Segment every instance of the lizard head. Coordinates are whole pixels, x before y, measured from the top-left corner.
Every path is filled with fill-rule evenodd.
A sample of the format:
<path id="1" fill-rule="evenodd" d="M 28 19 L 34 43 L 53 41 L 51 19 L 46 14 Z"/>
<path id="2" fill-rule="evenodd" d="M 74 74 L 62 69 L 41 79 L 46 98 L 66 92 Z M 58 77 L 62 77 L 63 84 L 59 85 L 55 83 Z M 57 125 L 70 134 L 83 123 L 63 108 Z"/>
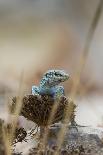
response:
<path id="1" fill-rule="evenodd" d="M 62 82 L 66 81 L 69 77 L 69 75 L 63 70 L 48 70 L 43 76 L 42 81 L 41 79 L 40 85 L 44 86 L 45 87 L 52 87 L 58 85 Z"/>

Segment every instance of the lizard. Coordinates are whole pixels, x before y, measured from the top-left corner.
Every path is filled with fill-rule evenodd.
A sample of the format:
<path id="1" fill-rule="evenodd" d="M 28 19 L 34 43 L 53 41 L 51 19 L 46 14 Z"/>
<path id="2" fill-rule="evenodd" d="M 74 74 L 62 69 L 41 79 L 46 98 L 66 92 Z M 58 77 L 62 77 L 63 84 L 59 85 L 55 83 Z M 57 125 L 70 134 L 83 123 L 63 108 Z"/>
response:
<path id="1" fill-rule="evenodd" d="M 43 95 L 45 94 L 50 95 L 54 98 L 56 98 L 54 99 L 61 97 L 59 96 L 65 95 L 64 88 L 63 86 L 59 86 L 59 84 L 69 79 L 69 74 L 68 74 L 63 70 L 49 70 L 45 73 L 44 74 L 40 82 L 39 86 L 32 86 L 32 94 L 35 95 L 33 94 L 39 95 Z"/>
<path id="2" fill-rule="evenodd" d="M 32 88 L 32 95 L 49 95 L 53 97 L 54 99 L 58 99 L 60 97 L 65 95 L 64 87 L 59 85 L 61 83 L 69 79 L 70 76 L 63 70 L 49 70 L 45 73 L 44 74 L 40 82 L 39 86 L 37 86 L 33 85 Z M 78 127 L 86 127 L 88 126 L 84 126 L 78 125 L 75 121 L 75 115 L 74 117 L 71 121 L 71 127 L 72 127 L 76 128 L 77 131 L 77 126 Z"/>

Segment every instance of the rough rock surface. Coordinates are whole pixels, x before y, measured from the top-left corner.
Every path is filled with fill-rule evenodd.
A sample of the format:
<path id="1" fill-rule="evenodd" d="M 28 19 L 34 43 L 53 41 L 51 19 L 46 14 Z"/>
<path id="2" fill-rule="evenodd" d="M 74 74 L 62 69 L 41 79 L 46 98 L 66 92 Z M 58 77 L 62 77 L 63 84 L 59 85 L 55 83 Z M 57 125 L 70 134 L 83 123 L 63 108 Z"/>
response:
<path id="1" fill-rule="evenodd" d="M 67 126 L 67 130 L 62 147 L 61 148 L 59 154 L 64 154 L 62 153 L 69 155 L 69 154 L 86 155 L 102 155 L 103 153 L 103 144 L 102 140 L 103 136 L 103 129 L 98 128 L 86 127 L 78 127 L 76 128 L 72 127 L 68 127 L 68 124 Z M 50 136 L 48 140 L 48 143 L 50 148 L 54 148 L 55 145 L 55 149 L 58 145 L 57 142 L 57 138 L 58 132 L 59 132 L 62 127 L 63 129 L 63 124 L 58 124 L 50 128 Z"/>

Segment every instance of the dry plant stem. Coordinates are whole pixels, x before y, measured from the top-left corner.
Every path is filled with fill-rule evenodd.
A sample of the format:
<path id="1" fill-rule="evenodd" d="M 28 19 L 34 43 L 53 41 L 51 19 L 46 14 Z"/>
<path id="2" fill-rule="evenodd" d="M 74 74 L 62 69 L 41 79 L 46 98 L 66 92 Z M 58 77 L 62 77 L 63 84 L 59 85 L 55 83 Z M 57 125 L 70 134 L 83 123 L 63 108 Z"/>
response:
<path id="1" fill-rule="evenodd" d="M 48 135 L 48 127 L 40 127 L 40 136 L 39 149 L 39 153 L 42 151 L 46 152 L 46 140 L 45 142 L 46 139 L 44 138 L 48 138 L 46 136 L 46 132 Z"/>
<path id="2" fill-rule="evenodd" d="M 46 149 L 46 145 L 49 132 L 49 127 L 41 127 L 40 132 L 40 138 L 43 140 L 41 140 L 43 145 L 45 145 L 42 147 Z M 54 104 L 52 110 L 48 121 L 48 125 L 52 124 L 52 121 L 55 115 L 55 113 L 59 105 L 59 101 L 57 100 Z M 41 151 L 41 147 L 40 146 L 39 151 Z"/>
<path id="3" fill-rule="evenodd" d="M 89 49 L 94 35 L 94 33 L 96 29 L 97 25 L 99 21 L 103 6 L 103 0 L 100 0 L 100 1 L 97 8 L 92 22 L 88 33 L 87 36 L 87 37 L 84 49 L 79 62 L 80 62 L 78 66 L 79 66 L 74 79 L 73 82 L 73 86 L 71 91 L 71 95 L 70 95 L 72 99 L 74 99 L 77 93 L 79 86 L 80 82 L 80 78 L 84 67 L 86 63 L 86 61 L 88 57 L 89 53 Z"/>
<path id="4" fill-rule="evenodd" d="M 5 127 L 3 123 L 2 128 L 2 130 L 3 140 L 5 148 L 5 151 L 7 155 L 11 155 L 11 141 L 10 134 L 5 131 Z M 7 98 L 6 94 L 4 94 L 5 98 Z"/>
<path id="5" fill-rule="evenodd" d="M 12 133 L 12 140 L 13 138 L 13 134 L 14 136 L 15 130 L 17 125 L 18 119 L 22 105 L 22 101 L 24 94 L 24 85 L 23 81 L 24 77 L 24 73 L 22 71 L 21 76 L 20 82 L 18 95 L 19 97 L 17 100 L 17 102 L 14 114 L 15 116 L 15 121 L 13 122 Z"/>
<path id="6" fill-rule="evenodd" d="M 7 155 L 11 155 L 12 153 L 12 149 L 11 144 L 10 137 L 9 133 L 8 136 L 6 132 L 5 134 L 4 124 L 2 128 L 3 139 L 5 147 L 5 151 Z"/>
<path id="7" fill-rule="evenodd" d="M 79 86 L 81 74 L 85 65 L 89 52 L 90 45 L 92 41 L 96 27 L 98 23 L 102 10 L 103 4 L 103 0 L 100 0 L 99 4 L 96 10 L 96 12 L 94 16 L 93 20 L 88 33 L 86 42 L 83 53 L 80 59 L 80 62 L 78 70 L 74 80 L 74 84 L 71 92 L 71 98 L 74 99 L 75 97 Z M 65 123 L 64 125 L 63 129 L 62 127 L 58 135 L 58 140 L 57 138 L 58 144 L 58 148 L 56 152 L 55 151 L 55 155 L 57 155 L 59 150 L 60 149 L 63 142 L 66 131 L 67 127 L 66 129 L 66 125 Z M 68 111 L 69 113 L 70 111 L 69 107 L 68 110 L 66 112 L 65 118 L 64 120 L 66 124 L 68 121 L 69 123 L 69 120 L 67 120 L 68 115 Z"/>
<path id="8" fill-rule="evenodd" d="M 11 155 L 12 153 L 12 144 L 15 132 L 15 131 L 17 124 L 19 115 L 22 105 L 22 99 L 24 95 L 23 91 L 24 93 L 23 89 L 24 91 L 23 77 L 24 77 L 22 72 L 21 76 L 19 88 L 19 93 L 18 94 L 19 98 L 17 102 L 17 104 L 15 110 L 15 114 L 14 112 L 15 116 L 15 119 L 12 123 L 12 125 L 11 134 L 9 134 L 5 133 L 5 129 L 3 129 L 4 142 L 6 146 L 6 149 L 7 155 Z"/>
<path id="9" fill-rule="evenodd" d="M 68 125 L 71 120 L 72 119 L 70 119 L 72 114 L 73 114 L 75 108 L 75 104 L 74 106 L 73 101 L 69 99 L 68 108 L 67 106 L 65 117 L 63 121 L 63 125 L 61 129 L 58 134 L 57 141 L 57 146 L 58 144 L 57 149 L 54 154 L 54 155 L 58 155 L 59 153 L 59 151 L 62 145 L 65 134 L 68 127 Z"/>

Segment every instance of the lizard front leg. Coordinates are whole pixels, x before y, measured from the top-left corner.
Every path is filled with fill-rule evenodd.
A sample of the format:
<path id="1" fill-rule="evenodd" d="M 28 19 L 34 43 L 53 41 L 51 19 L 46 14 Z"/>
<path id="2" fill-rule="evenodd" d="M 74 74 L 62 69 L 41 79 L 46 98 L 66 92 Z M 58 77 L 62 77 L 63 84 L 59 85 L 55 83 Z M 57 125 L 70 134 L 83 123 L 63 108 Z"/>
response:
<path id="1" fill-rule="evenodd" d="M 63 86 L 59 86 L 55 87 L 55 89 L 54 98 L 59 98 L 64 95 L 65 95 L 64 88 Z"/>
<path id="2" fill-rule="evenodd" d="M 37 86 L 32 86 L 32 95 L 39 95 L 40 93 L 39 87 Z"/>

